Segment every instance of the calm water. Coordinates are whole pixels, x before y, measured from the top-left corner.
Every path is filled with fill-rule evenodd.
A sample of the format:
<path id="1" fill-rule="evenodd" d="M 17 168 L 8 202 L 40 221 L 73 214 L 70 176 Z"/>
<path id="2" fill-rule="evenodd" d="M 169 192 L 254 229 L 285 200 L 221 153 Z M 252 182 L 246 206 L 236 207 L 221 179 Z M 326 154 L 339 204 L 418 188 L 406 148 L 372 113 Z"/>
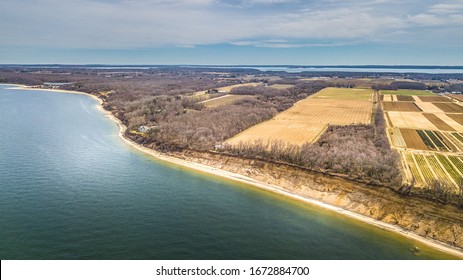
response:
<path id="1" fill-rule="evenodd" d="M 160 163 L 132 150 L 117 135 L 117 126 L 96 109 L 97 102 L 88 96 L 38 91 L 11 90 L 0 84 L 0 259 L 7 259 L 388 259 L 445 258 L 449 257 L 396 235 L 315 207 L 304 205 L 263 191 Z M 408 249 L 416 245 L 424 249 L 420 256 L 414 256 Z"/>

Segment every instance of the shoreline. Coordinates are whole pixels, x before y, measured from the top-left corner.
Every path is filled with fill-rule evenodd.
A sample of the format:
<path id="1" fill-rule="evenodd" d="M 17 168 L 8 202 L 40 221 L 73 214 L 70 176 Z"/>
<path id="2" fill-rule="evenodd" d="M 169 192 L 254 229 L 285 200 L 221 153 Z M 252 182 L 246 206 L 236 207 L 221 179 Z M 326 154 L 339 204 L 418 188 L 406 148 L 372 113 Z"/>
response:
<path id="1" fill-rule="evenodd" d="M 116 123 L 119 129 L 118 135 L 123 141 L 131 147 L 149 156 L 162 161 L 185 167 L 195 171 L 210 174 L 249 185 L 299 201 L 304 203 L 308 203 L 322 208 L 374 226 L 400 235 L 419 242 L 435 249 L 455 256 L 463 259 L 463 248 L 452 246 L 443 242 L 421 236 L 411 231 L 407 230 L 395 225 L 380 221 L 370 217 L 363 215 L 311 198 L 307 198 L 290 192 L 276 185 L 261 182 L 252 178 L 213 167 L 167 155 L 141 145 L 125 137 L 124 134 L 127 128 L 124 124 L 109 111 L 103 108 L 103 100 L 94 95 L 84 92 L 54 89 L 32 88 L 24 85 L 12 84 L 2 84 L 15 87 L 10 89 L 46 91 L 86 95 L 91 97 L 99 102 L 97 109 L 104 113 L 104 115 Z"/>

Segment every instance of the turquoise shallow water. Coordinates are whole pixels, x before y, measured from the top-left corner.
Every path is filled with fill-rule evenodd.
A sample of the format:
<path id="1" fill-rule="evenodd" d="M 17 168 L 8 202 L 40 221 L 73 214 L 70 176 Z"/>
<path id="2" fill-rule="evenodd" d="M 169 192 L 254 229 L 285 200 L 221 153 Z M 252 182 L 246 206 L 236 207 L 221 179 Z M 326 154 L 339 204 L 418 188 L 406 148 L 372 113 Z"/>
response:
<path id="1" fill-rule="evenodd" d="M 397 235 L 309 205 L 305 205 L 252 187 L 189 171 L 182 168 L 159 162 L 133 150 L 118 137 L 116 125 L 96 109 L 98 102 L 88 96 L 39 91 L 5 89 L 9 86 L 0 85 L 0 259 L 427 259 L 451 257 Z M 424 248 L 419 256 L 413 255 L 408 249 L 416 245 Z"/>

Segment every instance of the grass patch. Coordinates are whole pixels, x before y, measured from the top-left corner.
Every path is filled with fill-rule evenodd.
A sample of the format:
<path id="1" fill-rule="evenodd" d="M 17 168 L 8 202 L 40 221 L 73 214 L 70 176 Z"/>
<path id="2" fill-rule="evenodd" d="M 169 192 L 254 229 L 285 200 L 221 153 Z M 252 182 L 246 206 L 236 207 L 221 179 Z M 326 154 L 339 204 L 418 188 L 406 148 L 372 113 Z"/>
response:
<path id="1" fill-rule="evenodd" d="M 136 130 L 130 130 L 130 133 L 136 135 L 145 136 L 146 134 L 147 133 L 140 132 Z"/>
<path id="2" fill-rule="evenodd" d="M 287 89 L 292 87 L 295 85 L 287 84 L 275 84 L 268 86 L 269 88 L 278 89 Z"/>
<path id="3" fill-rule="evenodd" d="M 371 89 L 348 88 L 334 88 L 326 88 L 321 91 L 312 97 L 315 99 L 327 99 L 348 100 L 370 100 L 373 93 Z"/>
<path id="4" fill-rule="evenodd" d="M 461 184 L 462 177 L 451 163 L 449 159 L 446 157 L 442 155 L 436 155 L 438 159 L 445 168 L 448 173 L 452 178 L 458 185 Z"/>
<path id="5" fill-rule="evenodd" d="M 239 100 L 256 98 L 254 97 L 256 96 L 248 95 L 225 95 L 223 96 L 211 99 L 201 102 L 205 107 L 209 107 L 211 108 L 231 104 Z"/>

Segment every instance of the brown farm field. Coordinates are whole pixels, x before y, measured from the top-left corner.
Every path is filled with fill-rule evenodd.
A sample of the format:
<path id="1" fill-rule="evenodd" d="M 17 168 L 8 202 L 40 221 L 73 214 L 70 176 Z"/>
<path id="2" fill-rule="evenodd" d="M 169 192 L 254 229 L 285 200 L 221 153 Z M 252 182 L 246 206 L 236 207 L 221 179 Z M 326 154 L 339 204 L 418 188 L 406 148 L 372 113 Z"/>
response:
<path id="1" fill-rule="evenodd" d="M 411 112 L 418 112 L 422 111 L 418 108 L 414 102 L 397 102 L 383 101 L 383 106 L 384 110 L 389 111 Z"/>
<path id="2" fill-rule="evenodd" d="M 461 125 L 463 126 L 463 114 L 446 114 L 446 116 L 450 117 L 452 119 L 457 122 Z"/>
<path id="3" fill-rule="evenodd" d="M 372 96 L 373 92 L 370 90 L 353 90 L 339 89 L 339 93 L 337 88 L 329 88 L 323 90 L 316 94 L 298 102 L 292 107 L 276 116 L 272 119 L 254 126 L 238 134 L 225 142 L 226 144 L 237 145 L 240 143 L 248 143 L 261 142 L 264 144 L 269 144 L 273 141 L 281 141 L 285 143 L 297 145 L 314 142 L 326 129 L 330 125 L 370 124 L 371 120 L 373 107 Z M 357 92 L 361 96 L 356 96 Z M 351 99 L 346 98 L 351 95 Z"/>
<path id="4" fill-rule="evenodd" d="M 398 101 L 406 101 L 411 102 L 415 101 L 415 98 L 413 96 L 397 95 L 396 97 Z"/>
<path id="5" fill-rule="evenodd" d="M 246 86 L 258 86 L 263 84 L 261 83 L 240 83 L 242 84 L 237 84 L 223 87 L 217 88 L 216 88 L 219 92 L 223 92 L 228 93 L 234 88 Z M 207 94 L 207 90 L 203 90 L 205 91 L 199 91 L 193 94 L 196 95 L 200 95 Z"/>
<path id="6" fill-rule="evenodd" d="M 424 118 L 425 117 L 432 123 L 440 130 L 447 131 L 455 131 L 455 129 L 442 120 L 434 114 L 428 113 L 423 113 Z"/>
<path id="7" fill-rule="evenodd" d="M 302 121 L 327 124 L 343 125 L 358 124 L 366 124 L 370 123 L 372 106 L 372 102 L 365 100 L 345 100 L 327 99 L 325 100 L 309 98 L 296 103 L 293 107 L 277 115 L 274 119 L 280 120 L 297 121 Z"/>
<path id="8" fill-rule="evenodd" d="M 400 129 L 401 134 L 406 144 L 406 147 L 414 149 L 423 150 L 428 150 L 427 146 L 424 143 L 422 139 L 419 135 L 416 130 L 412 129 Z"/>
<path id="9" fill-rule="evenodd" d="M 435 96 L 435 94 L 429 91 L 419 90 L 411 90 L 401 89 L 399 90 L 381 90 L 381 94 L 386 95 L 405 95 L 424 96 Z"/>
<path id="10" fill-rule="evenodd" d="M 231 104 L 239 100 L 256 98 L 254 97 L 256 96 L 246 95 L 233 95 L 230 94 L 222 96 L 215 98 L 209 99 L 201 102 L 205 107 L 209 107 L 211 108 Z"/>
<path id="11" fill-rule="evenodd" d="M 419 99 L 423 102 L 452 102 L 452 100 L 446 97 L 440 96 L 418 96 Z"/>
<path id="12" fill-rule="evenodd" d="M 454 99 L 458 101 L 463 102 L 463 94 L 450 94 L 449 96 Z"/>
<path id="13" fill-rule="evenodd" d="M 463 107 L 455 103 L 431 103 L 443 111 L 447 113 L 463 113 Z"/>
<path id="14" fill-rule="evenodd" d="M 300 121 L 293 121 L 273 119 L 254 126 L 226 141 L 226 144 L 233 145 L 238 145 L 241 143 L 254 144 L 261 143 L 266 145 L 276 141 L 280 141 L 296 145 L 302 145 L 308 142 L 311 142 L 319 137 L 326 129 L 327 125 L 320 123 L 315 123 Z"/>

